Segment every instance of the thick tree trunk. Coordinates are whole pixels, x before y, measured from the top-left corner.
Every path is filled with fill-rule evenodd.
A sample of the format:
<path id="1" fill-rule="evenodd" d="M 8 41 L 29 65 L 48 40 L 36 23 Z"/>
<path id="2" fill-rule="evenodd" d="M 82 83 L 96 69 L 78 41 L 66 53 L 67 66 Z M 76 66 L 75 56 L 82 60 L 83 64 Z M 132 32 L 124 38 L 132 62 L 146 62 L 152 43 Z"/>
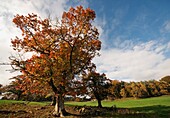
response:
<path id="1" fill-rule="evenodd" d="M 56 97 L 54 96 L 52 96 L 52 100 L 51 105 L 54 106 L 56 105 Z"/>
<path id="2" fill-rule="evenodd" d="M 18 100 L 20 100 L 21 96 L 21 94 L 16 95 L 18 96 L 17 99 Z"/>
<path id="3" fill-rule="evenodd" d="M 55 98 L 56 96 L 56 103 L 54 111 L 53 115 L 54 113 L 54 115 L 59 117 L 63 117 L 68 113 L 65 111 L 64 104 L 64 96 L 60 95 L 56 95 Z"/>
<path id="4" fill-rule="evenodd" d="M 100 97 L 99 92 L 94 92 L 95 98 L 97 99 L 98 103 L 98 107 L 101 108 L 102 108 L 102 106 L 101 101 L 102 101 Z"/>
<path id="5" fill-rule="evenodd" d="M 98 103 L 98 107 L 101 108 L 102 108 L 101 100 L 99 99 L 97 99 Z"/>
<path id="6" fill-rule="evenodd" d="M 56 102 L 54 111 L 53 115 L 60 117 L 63 117 L 68 114 L 67 113 L 65 110 L 64 105 L 64 94 L 63 96 L 64 90 L 64 86 L 60 85 L 56 86 L 58 87 L 55 86 L 52 78 L 51 78 L 49 82 L 49 84 L 52 88 L 52 89 L 55 94 Z"/>

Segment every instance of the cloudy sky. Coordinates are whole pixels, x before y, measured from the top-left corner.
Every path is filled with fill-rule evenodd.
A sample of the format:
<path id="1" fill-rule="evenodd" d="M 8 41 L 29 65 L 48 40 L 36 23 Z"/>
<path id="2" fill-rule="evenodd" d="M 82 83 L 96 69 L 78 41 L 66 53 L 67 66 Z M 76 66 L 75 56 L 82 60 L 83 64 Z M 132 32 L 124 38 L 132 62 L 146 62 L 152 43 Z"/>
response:
<path id="1" fill-rule="evenodd" d="M 0 0 L 0 62 L 9 62 L 8 57 L 13 53 L 12 49 L 10 45 L 11 38 L 21 35 L 19 30 L 15 26 L 12 22 L 12 20 L 16 14 L 26 15 L 29 13 L 35 13 L 44 18 L 49 17 L 49 16 L 53 19 L 58 18 L 60 19 L 63 11 L 67 11 L 71 6 L 76 7 L 74 6 L 81 5 L 85 7 L 85 8 L 89 7 L 94 10 L 95 10 L 97 18 L 95 20 L 94 25 L 99 29 L 100 35 L 100 40 L 102 41 L 102 45 L 101 56 L 93 59 L 97 66 L 97 71 L 102 73 L 106 73 L 107 77 L 111 79 L 116 79 L 126 81 L 140 81 L 153 79 L 158 80 L 162 77 L 170 74 L 170 6 L 169 8 L 170 2 L 169 0 Z M 17 74 L 18 73 L 11 73 L 5 70 L 10 69 L 10 66 L 0 66 L 0 84 L 9 84 L 9 78 Z"/>

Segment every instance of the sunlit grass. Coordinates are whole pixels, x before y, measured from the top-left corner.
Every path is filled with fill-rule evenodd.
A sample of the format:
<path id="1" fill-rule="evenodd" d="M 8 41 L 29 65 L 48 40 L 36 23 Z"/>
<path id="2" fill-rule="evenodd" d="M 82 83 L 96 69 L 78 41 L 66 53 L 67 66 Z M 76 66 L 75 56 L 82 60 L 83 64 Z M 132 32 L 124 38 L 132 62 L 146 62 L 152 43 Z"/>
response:
<path id="1" fill-rule="evenodd" d="M 0 106 L 1 104 L 5 104 L 18 103 L 24 103 L 26 101 L 22 101 L 10 100 L 0 100 Z"/>
<path id="2" fill-rule="evenodd" d="M 105 107 L 110 107 L 114 105 L 115 105 L 119 108 L 126 108 L 141 107 L 150 106 L 157 105 L 161 105 L 170 106 L 170 96 L 162 96 L 160 97 L 147 98 L 143 99 L 123 99 L 111 101 L 102 101 L 102 105 Z M 97 101 L 90 101 L 86 102 L 67 102 L 64 104 L 68 105 L 72 105 L 85 106 L 83 105 L 90 106 L 97 106 Z"/>
<path id="3" fill-rule="evenodd" d="M 128 108 L 137 112 L 142 113 L 150 114 L 150 113 L 154 114 L 160 118 L 165 118 L 170 117 L 170 96 L 160 96 L 162 97 L 157 97 L 141 99 L 133 99 L 135 98 L 127 99 L 123 99 L 111 101 L 102 101 L 102 105 L 105 107 L 110 107 L 114 105 L 118 108 Z M 90 106 L 97 106 L 97 101 L 91 101 L 87 102 L 67 102 L 64 104 L 74 106 L 74 105 L 85 106 L 83 105 Z"/>
<path id="4" fill-rule="evenodd" d="M 114 105 L 116 105 L 116 107 L 121 108 L 128 108 L 141 107 L 157 105 L 168 106 L 170 106 L 170 96 L 159 96 L 161 97 L 156 97 L 141 99 L 132 99 L 134 98 L 128 99 L 124 99 L 109 101 L 102 101 L 102 105 L 105 107 L 110 107 Z M 23 103 L 33 105 L 46 105 L 51 103 L 49 102 L 33 102 L 25 101 L 9 100 L 0 100 L 0 104 L 4 104 L 17 103 Z M 80 102 L 68 101 L 70 102 L 65 102 L 65 105 L 80 106 L 85 106 L 83 105 L 90 106 L 97 106 L 97 101 Z"/>
<path id="5" fill-rule="evenodd" d="M 150 98 L 140 99 L 132 99 L 134 98 L 123 99 L 111 101 L 102 101 L 102 105 L 105 107 L 117 106 L 115 107 L 119 108 L 128 108 L 132 110 L 140 113 L 153 114 L 161 118 L 163 117 L 164 118 L 170 117 L 170 95 L 168 96 L 163 96 Z M 37 105 L 44 106 L 50 104 L 50 102 L 31 102 L 25 101 L 7 100 L 0 100 L 0 105 L 5 104 L 9 104 L 16 103 L 21 104 L 23 103 L 29 105 Z M 97 106 L 97 101 L 80 102 L 68 101 L 70 102 L 65 102 L 65 105 L 74 106 L 85 106 L 83 105 L 90 106 Z"/>
<path id="6" fill-rule="evenodd" d="M 18 103 L 18 104 L 22 103 L 30 105 L 42 105 L 42 106 L 50 104 L 50 102 L 36 102 L 24 101 L 10 100 L 0 100 L 0 105 L 3 104 L 7 104 Z"/>

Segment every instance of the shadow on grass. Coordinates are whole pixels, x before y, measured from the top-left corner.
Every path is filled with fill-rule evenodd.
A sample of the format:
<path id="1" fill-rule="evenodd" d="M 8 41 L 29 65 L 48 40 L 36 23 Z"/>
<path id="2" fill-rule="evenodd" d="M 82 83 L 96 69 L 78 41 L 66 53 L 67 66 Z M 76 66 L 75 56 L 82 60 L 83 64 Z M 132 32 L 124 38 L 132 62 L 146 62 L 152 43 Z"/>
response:
<path id="1" fill-rule="evenodd" d="M 130 108 L 130 109 L 137 112 L 138 113 L 147 114 L 151 116 L 151 117 L 158 118 L 170 118 L 170 106 L 156 105 L 152 106 L 140 107 Z"/>
<path id="2" fill-rule="evenodd" d="M 66 118 L 86 118 L 97 117 L 101 118 L 105 117 L 112 118 L 170 118 L 170 106 L 165 106 L 159 105 L 142 107 L 128 108 L 122 108 L 106 107 L 100 108 L 93 106 L 68 106 L 66 105 L 65 107 L 67 112 L 69 112 L 69 114 L 67 114 Z M 48 117 L 53 118 L 53 116 L 51 113 L 54 108 L 53 106 L 46 106 L 36 105 L 38 106 L 31 105 L 14 103 L 13 105 L 9 104 L 0 105 L 0 118 L 9 118 L 10 116 L 13 117 L 21 117 L 19 118 L 25 117 L 27 116 L 31 118 L 31 117 L 35 118 L 40 117 L 44 117 L 42 118 Z"/>
<path id="3" fill-rule="evenodd" d="M 166 106 L 156 106 L 144 107 L 128 108 L 118 108 L 114 109 L 111 107 L 106 107 L 100 108 L 92 106 L 72 106 L 71 104 L 71 107 L 75 110 L 74 112 L 78 110 L 79 112 L 82 109 L 84 109 L 84 112 L 83 112 L 78 115 L 73 113 L 72 115 L 71 113 L 68 115 L 75 116 L 83 118 L 99 117 L 103 118 L 102 117 L 121 118 L 170 118 L 170 107 Z"/>

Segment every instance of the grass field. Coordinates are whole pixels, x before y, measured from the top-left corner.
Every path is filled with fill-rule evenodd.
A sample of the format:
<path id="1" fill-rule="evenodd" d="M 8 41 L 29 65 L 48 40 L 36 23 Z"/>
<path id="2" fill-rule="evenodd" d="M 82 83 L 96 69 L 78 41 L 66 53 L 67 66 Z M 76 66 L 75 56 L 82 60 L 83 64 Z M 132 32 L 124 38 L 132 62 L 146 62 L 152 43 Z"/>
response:
<path id="1" fill-rule="evenodd" d="M 111 101 L 102 101 L 102 105 L 105 107 L 110 107 L 114 105 L 115 105 L 119 108 L 127 108 L 142 107 L 150 106 L 159 105 L 166 106 L 170 106 L 170 96 L 163 96 L 159 97 L 155 97 L 142 99 L 132 99 L 134 98 L 128 99 L 123 99 Z M 97 106 L 97 101 L 91 101 L 87 102 L 67 102 L 64 104 L 69 105 L 75 105 L 84 106 L 82 105 L 91 106 Z"/>
<path id="2" fill-rule="evenodd" d="M 49 102 L 33 102 L 23 101 L 9 100 L 0 100 L 0 105 L 5 104 L 18 103 L 25 103 L 29 105 L 39 105 L 44 106 L 51 103 Z"/>
<path id="3" fill-rule="evenodd" d="M 124 99 L 112 101 L 102 101 L 102 105 L 105 107 L 110 107 L 114 105 L 116 105 L 117 108 L 128 108 L 132 110 L 137 111 L 140 113 L 153 114 L 157 114 L 158 117 L 163 118 L 161 117 L 168 118 L 168 117 L 170 118 L 170 96 L 160 96 L 162 97 L 157 97 L 141 99 Z M 75 105 L 84 106 L 82 105 L 91 106 L 96 106 L 97 104 L 97 102 L 95 101 L 91 101 L 87 102 L 67 102 L 64 104 L 69 105 Z"/>
<path id="4" fill-rule="evenodd" d="M 102 105 L 105 107 L 110 107 L 114 105 L 116 105 L 117 108 L 128 108 L 139 113 L 152 114 L 154 114 L 154 118 L 156 116 L 159 118 L 166 118 L 170 117 L 170 96 L 160 96 L 162 97 L 157 97 L 141 99 L 123 99 L 111 101 L 102 101 Z M 49 102 L 27 102 L 23 101 L 7 100 L 0 100 L 0 105 L 4 104 L 17 103 L 27 103 L 29 105 L 39 105 L 43 106 L 49 104 Z M 97 102 L 95 101 L 91 101 L 87 102 L 65 102 L 65 105 L 72 106 L 85 106 L 83 105 L 90 106 L 97 106 Z"/>

